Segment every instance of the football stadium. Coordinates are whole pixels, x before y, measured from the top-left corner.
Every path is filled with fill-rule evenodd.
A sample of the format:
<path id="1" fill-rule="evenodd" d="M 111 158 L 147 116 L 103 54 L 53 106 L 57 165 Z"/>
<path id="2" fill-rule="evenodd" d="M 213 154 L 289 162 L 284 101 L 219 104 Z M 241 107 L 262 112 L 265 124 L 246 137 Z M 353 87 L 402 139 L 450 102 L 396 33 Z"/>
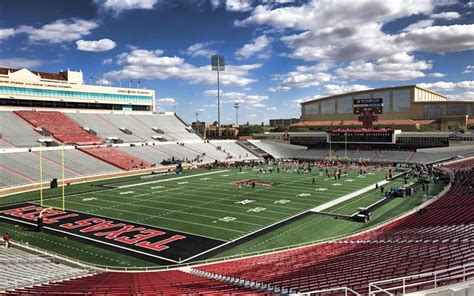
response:
<path id="1" fill-rule="evenodd" d="M 0 58 L 0 261 L 0 295 L 377 295 L 472 295 L 474 291 L 474 134 L 474 103 L 469 97 L 452 99 L 438 90 L 439 84 L 432 84 L 436 91 L 423 84 L 376 85 L 366 89 L 348 88 L 298 102 L 298 119 L 279 119 L 288 124 L 285 131 L 258 124 L 260 131 L 243 134 L 250 124 L 238 125 L 239 106 L 242 119 L 259 107 L 261 97 L 248 95 L 235 101 L 225 101 L 236 94 L 227 91 L 230 72 L 237 68 L 213 52 L 206 57 L 209 66 L 198 68 L 199 76 L 217 78 L 216 105 L 198 112 L 216 122 L 210 124 L 189 118 L 190 103 L 177 111 L 166 110 L 164 104 L 172 99 L 161 96 L 169 82 L 160 74 L 156 81 L 141 85 L 139 72 L 146 62 L 133 65 L 128 83 L 95 83 L 86 71 L 70 69 L 57 71 L 16 59 L 15 64 Z M 132 10 L 156 10 L 155 1 L 150 5 L 132 1 L 92 1 L 101 14 L 117 8 L 110 21 L 115 23 Z M 65 41 L 55 33 L 72 20 L 45 25 L 40 33 L 24 26 L 0 33 L 0 43 L 9 34 L 28 34 L 33 47 L 46 35 Z M 285 1 L 245 7 L 218 1 L 213 10 L 256 14 L 265 10 L 293 9 L 297 4 Z M 142 56 L 155 67 L 169 66 L 173 57 L 149 56 L 144 51 L 126 61 L 123 54 L 117 55 L 119 65 L 126 67 Z M 229 119 L 223 114 L 229 110 L 236 112 L 231 135 L 223 132 Z M 192 127 L 214 125 L 212 137 Z M 249 48 L 244 46 L 235 60 L 242 60 Z M 179 88 L 191 97 L 193 92 L 183 83 Z M 310 1 L 299 8 L 303 10 L 319 5 Z M 279 112 L 289 118 L 293 116 L 287 107 Z M 168 71 L 188 71 L 192 64 Z M 88 40 L 77 40 L 78 49 Z M 204 46 L 217 46 L 220 42 L 214 41 Z M 191 80 L 189 88 L 201 82 Z M 100 68 L 108 66 L 109 62 L 102 62 Z"/>

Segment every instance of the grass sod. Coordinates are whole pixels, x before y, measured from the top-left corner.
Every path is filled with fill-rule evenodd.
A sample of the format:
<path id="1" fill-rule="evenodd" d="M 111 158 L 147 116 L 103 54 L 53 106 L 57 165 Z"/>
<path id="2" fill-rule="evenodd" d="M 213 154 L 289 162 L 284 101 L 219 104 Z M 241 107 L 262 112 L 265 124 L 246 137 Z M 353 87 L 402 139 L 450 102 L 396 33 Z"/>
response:
<path id="1" fill-rule="evenodd" d="M 379 189 L 375 190 L 375 189 L 363 194 L 362 194 L 328 209 L 325 211 L 328 212 L 347 215 L 351 215 L 357 212 L 359 207 L 367 207 L 384 198 Z M 387 191 L 392 187 L 396 188 L 405 185 L 403 178 L 398 178 L 383 186 Z"/>
<path id="2" fill-rule="evenodd" d="M 141 178 L 133 177 L 97 182 L 93 184 L 131 184 L 170 179 L 168 181 L 125 188 L 119 188 L 90 192 L 90 184 L 73 185 L 67 188 L 66 208 L 167 228 L 224 239 L 234 238 L 343 195 L 383 180 L 385 172 L 375 172 L 363 179 L 357 179 L 357 171 L 352 171 L 349 176 L 336 180 L 320 177 L 315 172 L 311 175 L 302 175 L 294 173 L 283 173 L 258 177 L 255 171 L 247 170 L 241 173 L 236 170 L 223 172 L 213 171 L 218 173 L 208 176 L 200 176 L 208 170 L 201 170 L 194 172 L 188 172 L 182 176 L 197 176 L 181 180 L 175 176 L 162 176 L 154 178 Z M 118 266 L 150 266 L 149 262 L 97 247 L 50 234 L 26 232 L 20 227 L 1 222 L 0 227 L 3 231 L 10 231 L 15 239 L 77 259 L 98 264 Z M 253 189 L 244 187 L 241 189 L 229 183 L 250 178 L 276 183 L 273 188 L 257 187 Z M 8 197 L 9 203 L 33 199 L 38 196 L 37 191 Z M 58 196 L 59 190 L 53 189 L 44 191 L 45 196 Z M 218 217 L 237 217 L 236 221 L 227 222 L 219 221 Z M 61 198 L 52 198 L 46 203 L 60 206 Z M 245 199 L 256 200 L 244 206 L 236 203 Z M 247 212 L 250 208 L 265 207 L 263 212 Z M 284 199 L 291 201 L 282 205 L 275 203 Z M 134 191 L 136 193 L 120 195 L 123 191 Z M 314 174 L 317 185 L 310 184 Z M 294 244 L 293 238 L 289 238 L 286 244 Z M 315 189 L 323 187 L 329 190 L 322 192 Z M 344 182 L 351 177 L 358 182 Z M 311 194 L 308 196 L 297 196 L 302 193 Z M 158 186 L 165 186 L 157 189 L 150 189 Z M 342 186 L 332 186 L 338 182 Z M 335 235 L 329 231 L 328 237 Z M 97 198 L 87 201 L 82 199 Z M 6 200 L 0 199 L 5 204 Z"/>
<path id="3" fill-rule="evenodd" d="M 145 175 L 123 177 L 105 180 L 96 181 L 78 184 L 66 187 L 66 195 L 82 194 L 89 192 L 96 192 L 108 189 L 105 187 L 101 187 L 101 185 L 112 186 L 118 186 L 130 184 L 138 182 L 144 182 L 147 180 L 154 180 L 157 178 L 166 179 L 175 177 L 175 174 L 165 175 L 152 175 L 149 174 Z M 29 201 L 39 201 L 39 190 L 26 192 L 0 197 L 0 205 L 10 204 Z M 62 190 L 59 186 L 58 188 L 43 188 L 43 198 L 45 200 L 62 196 Z M 198 170 L 186 171 L 186 175 L 198 174 L 208 171 L 203 169 L 196 169 Z M 61 185 L 63 181 L 58 180 L 59 185 Z"/>
<path id="4" fill-rule="evenodd" d="M 261 236 L 251 241 L 247 242 L 214 256 L 213 258 L 223 258 L 223 257 L 269 250 L 273 248 L 282 248 L 291 245 L 302 244 L 315 241 L 320 241 L 340 236 L 348 235 L 365 229 L 397 217 L 423 203 L 425 192 L 421 191 L 421 186 L 417 185 L 417 192 L 413 197 L 407 198 L 397 198 L 384 205 L 373 212 L 371 221 L 367 223 L 360 223 L 323 215 L 315 214 L 289 224 Z M 327 210 L 339 213 L 353 213 L 357 211 L 358 205 L 357 203 L 350 205 L 350 200 L 333 207 Z M 428 195 L 433 196 L 440 192 L 445 185 L 439 183 L 431 185 Z M 370 202 L 365 202 L 369 204 L 374 200 L 375 189 L 354 198 L 363 199 L 364 196 L 368 196 Z M 393 182 L 400 182 L 398 178 Z"/>
<path id="5" fill-rule="evenodd" d="M 282 173 L 258 177 L 256 171 L 248 170 L 241 173 L 236 170 L 216 171 L 211 175 L 199 175 L 189 178 L 176 177 L 166 181 L 124 188 L 116 188 L 66 197 L 66 205 L 68 209 L 157 226 L 174 230 L 196 234 L 227 241 L 234 239 L 254 231 L 358 189 L 363 188 L 383 179 L 385 173 L 377 172 L 364 178 L 357 178 L 357 171 L 350 172 L 349 176 L 338 180 L 319 176 L 290 173 Z M 230 183 L 249 178 L 275 183 L 272 188 L 258 186 L 254 189 L 244 186 L 240 189 Z M 61 203 L 60 198 L 48 199 L 48 205 L 59 207 Z M 244 205 L 238 204 L 244 200 L 253 201 Z M 321 187 L 326 188 L 324 192 L 314 190 Z M 313 176 L 316 178 L 316 185 L 311 184 Z M 344 182 L 348 179 L 355 180 L 354 182 Z M 275 203 L 284 200 L 285 204 Z"/>

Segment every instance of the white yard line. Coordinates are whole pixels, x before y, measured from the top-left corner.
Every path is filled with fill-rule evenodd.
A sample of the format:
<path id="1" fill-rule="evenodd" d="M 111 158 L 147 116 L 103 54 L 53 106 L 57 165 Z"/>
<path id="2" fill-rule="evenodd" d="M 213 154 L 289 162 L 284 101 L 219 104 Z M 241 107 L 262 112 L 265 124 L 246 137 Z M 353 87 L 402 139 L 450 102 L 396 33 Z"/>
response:
<path id="1" fill-rule="evenodd" d="M 374 189 L 375 184 L 373 184 L 366 187 L 346 195 L 333 200 L 323 204 L 310 210 L 310 211 L 315 212 L 320 212 L 324 210 L 346 201 L 371 190 Z M 379 184 L 377 185 L 382 186 L 386 184 L 390 182 L 385 180 L 377 183 Z"/>
<path id="2" fill-rule="evenodd" d="M 125 185 L 117 187 L 115 187 L 120 189 L 124 188 L 127 188 L 139 186 L 143 186 L 144 185 L 157 183 L 173 181 L 180 179 L 192 178 L 193 177 L 202 176 L 220 173 L 227 172 L 230 170 L 218 170 L 220 171 L 216 171 L 199 174 L 195 174 L 173 178 L 161 180 L 152 181 L 140 183 L 131 184 L 129 185 Z"/>

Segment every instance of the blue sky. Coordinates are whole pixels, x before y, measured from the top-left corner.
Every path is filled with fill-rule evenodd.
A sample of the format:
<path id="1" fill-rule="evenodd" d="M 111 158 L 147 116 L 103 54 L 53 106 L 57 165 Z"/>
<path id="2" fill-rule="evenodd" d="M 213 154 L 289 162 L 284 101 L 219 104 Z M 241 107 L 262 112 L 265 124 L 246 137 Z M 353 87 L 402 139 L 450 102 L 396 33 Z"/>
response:
<path id="1" fill-rule="evenodd" d="M 227 69 L 221 76 L 222 101 L 221 106 L 223 124 L 235 122 L 234 102 L 240 102 L 239 121 L 258 123 L 273 118 L 300 117 L 299 102 L 322 96 L 376 87 L 417 84 L 447 95 L 452 100 L 474 100 L 474 2 L 441 0 L 374 0 L 302 1 L 280 0 L 125 0 L 1 0 L 0 5 L 0 66 L 29 68 L 35 70 L 58 72 L 62 69 L 82 70 L 87 84 L 92 76 L 93 83 L 128 86 L 130 80 L 136 88 L 139 80 L 141 87 L 155 89 L 158 105 L 165 110 L 175 110 L 187 121 L 194 120 L 197 111 L 201 120 L 212 121 L 217 119 L 216 94 L 216 73 L 210 70 L 210 55 L 217 53 L 226 57 Z"/>

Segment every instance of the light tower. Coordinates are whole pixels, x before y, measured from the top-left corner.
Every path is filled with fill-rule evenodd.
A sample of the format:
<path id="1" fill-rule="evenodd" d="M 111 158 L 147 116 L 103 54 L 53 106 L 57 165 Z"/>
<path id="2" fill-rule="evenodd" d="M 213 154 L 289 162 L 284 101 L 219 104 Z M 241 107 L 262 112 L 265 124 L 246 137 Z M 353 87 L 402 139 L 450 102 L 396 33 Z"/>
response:
<path id="1" fill-rule="evenodd" d="M 234 107 L 236 111 L 236 122 L 235 120 L 237 127 L 238 125 L 238 115 L 239 103 L 234 103 Z"/>
<path id="2" fill-rule="evenodd" d="M 220 79 L 219 75 L 220 71 L 224 71 L 225 69 L 225 61 L 224 56 L 216 55 L 212 55 L 211 57 L 211 61 L 212 71 L 217 71 L 217 106 L 218 110 L 217 129 L 217 133 L 219 139 L 221 137 L 220 124 Z"/>
<path id="3" fill-rule="evenodd" d="M 199 122 L 198 118 L 199 114 L 199 112 L 195 112 L 196 118 L 196 122 Z"/>

